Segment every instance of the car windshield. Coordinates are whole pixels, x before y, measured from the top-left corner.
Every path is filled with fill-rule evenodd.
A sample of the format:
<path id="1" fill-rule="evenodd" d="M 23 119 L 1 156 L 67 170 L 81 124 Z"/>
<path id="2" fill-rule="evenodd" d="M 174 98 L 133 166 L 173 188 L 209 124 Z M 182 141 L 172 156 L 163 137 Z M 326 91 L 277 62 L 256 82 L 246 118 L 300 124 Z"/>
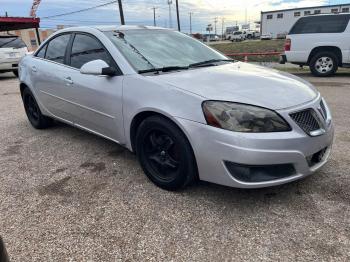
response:
<path id="1" fill-rule="evenodd" d="M 18 37 L 0 37 L 0 48 L 21 48 L 26 47 L 25 43 Z"/>
<path id="2" fill-rule="evenodd" d="M 190 65 L 206 61 L 223 60 L 228 59 L 225 56 L 201 43 L 193 38 L 179 32 L 170 30 L 156 29 L 148 30 L 137 29 L 133 30 L 109 31 L 105 33 L 131 64 L 137 71 L 142 71 L 156 68 L 177 67 L 187 67 Z"/>

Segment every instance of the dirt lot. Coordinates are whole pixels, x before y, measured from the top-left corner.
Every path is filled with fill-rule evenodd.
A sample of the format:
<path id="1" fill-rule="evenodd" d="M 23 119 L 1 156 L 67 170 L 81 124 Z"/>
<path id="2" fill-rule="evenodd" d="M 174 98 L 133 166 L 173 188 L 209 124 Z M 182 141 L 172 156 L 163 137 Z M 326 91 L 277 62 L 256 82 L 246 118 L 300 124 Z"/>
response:
<path id="1" fill-rule="evenodd" d="M 62 124 L 43 131 L 34 130 L 27 121 L 21 102 L 17 80 L 9 75 L 0 75 L 0 234 L 4 239 L 12 261 L 100 261 L 133 260 L 220 261 L 224 260 L 247 261 L 259 260 L 282 261 L 350 261 L 350 124 L 350 74 L 341 74 L 332 78 L 314 78 L 303 72 L 302 77 L 313 82 L 326 98 L 332 110 L 336 129 L 336 139 L 330 161 L 322 170 L 307 179 L 278 187 L 255 190 L 244 190 L 229 188 L 203 182 L 178 193 L 165 192 L 151 184 L 142 172 L 134 155 L 117 145 L 98 137 Z"/>
<path id="2" fill-rule="evenodd" d="M 225 54 L 238 53 L 243 53 L 266 52 L 282 52 L 284 49 L 284 44 L 285 40 L 247 40 L 240 42 L 233 42 L 215 43 L 211 43 L 210 46 L 216 49 Z M 248 61 L 255 62 L 279 62 L 279 55 L 276 56 L 250 56 Z M 234 57 L 235 59 L 240 60 L 244 60 L 244 57 Z"/>

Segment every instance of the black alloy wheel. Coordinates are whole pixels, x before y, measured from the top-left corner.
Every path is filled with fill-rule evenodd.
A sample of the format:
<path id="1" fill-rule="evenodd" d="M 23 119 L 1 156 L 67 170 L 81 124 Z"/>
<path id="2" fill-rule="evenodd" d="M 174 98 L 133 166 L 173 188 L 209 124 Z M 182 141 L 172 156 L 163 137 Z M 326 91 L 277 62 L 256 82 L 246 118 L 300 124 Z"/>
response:
<path id="1" fill-rule="evenodd" d="M 22 95 L 25 111 L 29 121 L 34 128 L 39 129 L 43 129 L 48 127 L 53 124 L 53 120 L 51 118 L 47 117 L 42 114 L 38 105 L 33 95 L 29 89 L 25 88 Z"/>
<path id="2" fill-rule="evenodd" d="M 160 116 L 152 116 L 143 121 L 139 126 L 136 137 L 136 150 L 139 160 L 144 171 L 151 181 L 163 189 L 172 190 L 177 190 L 193 182 L 196 177 L 197 169 L 192 149 L 187 139 L 181 130 L 172 122 Z"/>

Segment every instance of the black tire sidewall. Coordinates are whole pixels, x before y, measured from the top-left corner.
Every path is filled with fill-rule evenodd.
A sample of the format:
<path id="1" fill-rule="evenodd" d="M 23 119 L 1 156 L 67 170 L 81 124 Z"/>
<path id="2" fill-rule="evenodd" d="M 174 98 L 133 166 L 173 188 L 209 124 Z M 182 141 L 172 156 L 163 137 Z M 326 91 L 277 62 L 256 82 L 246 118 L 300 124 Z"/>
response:
<path id="1" fill-rule="evenodd" d="M 180 129 L 174 123 L 167 119 L 160 116 L 151 116 L 143 121 L 139 127 L 136 136 L 136 153 L 143 170 L 149 179 L 155 184 L 161 188 L 172 191 L 180 189 L 191 183 L 196 176 L 197 168 L 192 148 L 186 137 Z M 176 177 L 170 181 L 159 180 L 156 175 L 153 174 L 145 154 L 144 151 L 143 142 L 146 136 L 153 130 L 159 130 L 169 135 L 180 148 L 180 166 Z"/>
<path id="2" fill-rule="evenodd" d="M 331 76 L 335 74 L 338 68 L 339 63 L 338 58 L 334 53 L 325 51 L 326 52 L 320 52 L 313 56 L 310 61 L 310 69 L 313 75 L 320 77 L 324 77 Z M 333 61 L 333 66 L 332 70 L 324 74 L 318 72 L 315 66 L 318 59 L 322 57 L 328 57 L 332 59 Z"/>
<path id="3" fill-rule="evenodd" d="M 47 117 L 42 114 L 37 102 L 34 96 L 30 90 L 28 89 L 30 88 L 26 88 L 23 90 L 22 97 L 24 108 L 26 113 L 29 121 L 34 128 L 38 129 L 42 129 L 46 128 L 51 125 L 52 121 L 52 119 Z M 27 111 L 26 99 L 30 96 L 34 99 L 34 100 L 38 108 L 39 119 L 36 121 L 30 117 Z"/>
<path id="4" fill-rule="evenodd" d="M 13 74 L 18 78 L 19 74 L 18 70 L 13 70 Z"/>

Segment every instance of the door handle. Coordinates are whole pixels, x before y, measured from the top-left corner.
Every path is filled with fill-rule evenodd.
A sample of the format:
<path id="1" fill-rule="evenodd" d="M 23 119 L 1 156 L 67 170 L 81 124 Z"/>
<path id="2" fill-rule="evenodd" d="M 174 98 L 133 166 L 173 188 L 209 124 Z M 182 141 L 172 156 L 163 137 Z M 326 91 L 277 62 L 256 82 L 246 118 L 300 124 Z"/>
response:
<path id="1" fill-rule="evenodd" d="M 64 79 L 64 80 L 67 86 L 68 85 L 72 85 L 74 83 L 72 79 L 70 78 L 72 77 L 68 77 Z"/>
<path id="2" fill-rule="evenodd" d="M 34 66 L 32 66 L 32 72 L 37 72 L 37 68 Z"/>

